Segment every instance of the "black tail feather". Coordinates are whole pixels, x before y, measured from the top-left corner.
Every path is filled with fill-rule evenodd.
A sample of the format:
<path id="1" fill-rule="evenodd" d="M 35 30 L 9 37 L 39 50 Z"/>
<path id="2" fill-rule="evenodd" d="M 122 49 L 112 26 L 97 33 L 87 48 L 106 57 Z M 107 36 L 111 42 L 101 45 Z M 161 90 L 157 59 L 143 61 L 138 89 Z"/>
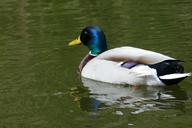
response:
<path id="1" fill-rule="evenodd" d="M 184 62 L 185 61 L 177 60 L 164 60 L 166 61 L 162 61 L 162 62 L 150 65 L 147 65 L 150 67 L 156 69 L 158 77 L 159 76 L 161 76 L 171 74 L 178 73 L 182 73 L 184 72 L 184 68 L 183 67 L 180 63 L 180 62 Z M 167 85 L 171 85 L 176 84 L 183 80 L 185 78 L 179 78 L 177 79 L 164 80 L 160 79 L 160 80 Z"/>
<path id="2" fill-rule="evenodd" d="M 168 74 L 179 73 L 183 73 L 184 71 L 184 69 L 183 66 L 179 63 L 184 61 L 179 60 L 164 60 L 166 61 L 162 61 L 162 62 L 150 65 L 148 65 L 148 66 L 157 70 L 157 75 L 160 76 L 166 75 Z"/>

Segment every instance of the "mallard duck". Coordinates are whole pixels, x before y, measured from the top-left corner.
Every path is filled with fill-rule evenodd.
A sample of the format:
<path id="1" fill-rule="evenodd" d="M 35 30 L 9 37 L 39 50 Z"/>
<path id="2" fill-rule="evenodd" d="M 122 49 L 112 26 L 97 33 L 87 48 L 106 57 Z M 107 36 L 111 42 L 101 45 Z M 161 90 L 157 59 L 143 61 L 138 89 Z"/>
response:
<path id="1" fill-rule="evenodd" d="M 101 28 L 97 26 L 88 26 L 82 30 L 79 37 L 72 41 L 68 44 L 69 46 L 74 45 L 78 45 L 82 44 L 88 47 L 90 51 L 84 58 L 81 62 L 79 66 L 80 72 L 82 77 L 98 81 L 116 84 L 142 85 L 157 86 L 172 85 L 178 83 L 187 77 L 192 75 L 189 73 L 184 73 L 184 69 L 181 63 L 182 61 L 173 58 L 156 52 L 151 51 L 138 48 L 125 46 L 108 50 L 105 35 Z"/>

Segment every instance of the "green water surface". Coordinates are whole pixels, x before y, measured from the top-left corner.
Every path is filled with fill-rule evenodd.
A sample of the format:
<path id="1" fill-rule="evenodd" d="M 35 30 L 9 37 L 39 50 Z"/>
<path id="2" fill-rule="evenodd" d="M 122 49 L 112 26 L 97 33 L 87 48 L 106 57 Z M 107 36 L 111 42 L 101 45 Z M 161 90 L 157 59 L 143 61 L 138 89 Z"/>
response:
<path id="1" fill-rule="evenodd" d="M 92 25 L 97 25 L 103 28 L 106 34 L 108 45 L 111 48 L 123 46 L 132 46 L 151 50 L 166 54 L 185 61 L 184 65 L 187 72 L 192 71 L 192 0 L 150 0 L 146 1 L 132 0 L 1 0 L 0 3 L 0 128 L 129 128 L 192 128 L 192 78 L 188 78 L 182 82 L 177 86 L 158 88 L 142 87 L 144 88 L 134 88 L 127 86 L 120 87 L 87 80 L 83 83 L 78 74 L 78 66 L 81 60 L 88 51 L 85 47 L 81 46 L 75 47 L 67 47 L 68 42 L 77 37 L 79 33 L 85 26 Z M 125 96 L 119 95 L 130 92 Z M 104 91 L 107 87 L 108 91 Z"/>

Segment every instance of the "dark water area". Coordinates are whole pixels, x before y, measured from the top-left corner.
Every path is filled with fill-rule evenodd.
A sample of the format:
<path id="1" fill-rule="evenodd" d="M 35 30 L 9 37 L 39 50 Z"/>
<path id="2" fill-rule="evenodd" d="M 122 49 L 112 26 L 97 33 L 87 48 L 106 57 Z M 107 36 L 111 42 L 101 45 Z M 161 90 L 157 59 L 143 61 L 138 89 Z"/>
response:
<path id="1" fill-rule="evenodd" d="M 185 61 L 184 66 L 186 71 L 192 71 L 192 0 L 155 0 L 141 1 L 129 0 L 125 1 L 121 0 L 109 0 L 105 1 L 101 0 L 94 1 L 84 0 L 36 0 L 1 0 L 0 3 L 0 102 L 0 127 L 5 128 L 108 128 L 125 128 L 129 127 L 140 128 L 179 128 L 183 127 L 188 128 L 192 126 L 191 118 L 192 112 L 192 77 L 188 78 L 178 85 L 163 87 L 138 87 L 113 85 L 85 79 L 80 79 L 78 72 L 78 66 L 81 60 L 87 53 L 88 49 L 82 46 L 74 47 L 67 47 L 68 42 L 77 37 L 82 29 L 86 26 L 91 25 L 97 25 L 103 28 L 106 35 L 109 48 L 113 48 L 123 46 L 131 46 L 150 50 L 162 53 Z"/>

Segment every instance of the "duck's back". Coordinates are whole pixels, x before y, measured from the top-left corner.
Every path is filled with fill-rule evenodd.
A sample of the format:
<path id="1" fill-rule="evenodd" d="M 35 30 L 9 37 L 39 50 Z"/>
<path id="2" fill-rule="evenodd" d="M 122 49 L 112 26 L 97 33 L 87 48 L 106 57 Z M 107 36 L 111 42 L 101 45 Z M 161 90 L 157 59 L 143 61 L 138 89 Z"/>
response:
<path id="1" fill-rule="evenodd" d="M 135 61 L 146 64 L 153 64 L 158 63 L 165 60 L 176 60 L 173 58 L 168 56 L 155 52 L 138 48 L 132 47 L 121 47 L 117 48 L 111 49 L 101 54 L 96 58 L 101 59 L 102 59 L 114 61 L 129 61 L 127 60 Z"/>

